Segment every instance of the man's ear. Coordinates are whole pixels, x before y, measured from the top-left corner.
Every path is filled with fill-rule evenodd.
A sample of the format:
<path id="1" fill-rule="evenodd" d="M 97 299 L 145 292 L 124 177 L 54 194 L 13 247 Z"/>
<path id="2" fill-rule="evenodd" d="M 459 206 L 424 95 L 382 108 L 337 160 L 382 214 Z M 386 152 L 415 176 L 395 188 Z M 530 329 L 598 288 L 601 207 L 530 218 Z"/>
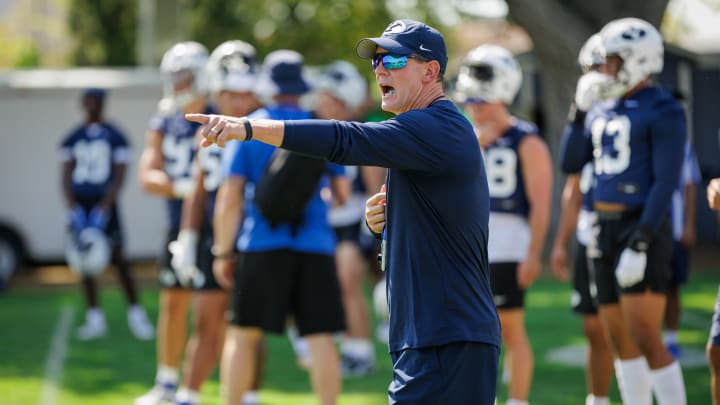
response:
<path id="1" fill-rule="evenodd" d="M 426 68 L 424 78 L 423 76 L 423 81 L 432 82 L 436 82 L 440 72 L 440 66 L 438 61 L 433 60 L 428 62 L 425 64 Z"/>

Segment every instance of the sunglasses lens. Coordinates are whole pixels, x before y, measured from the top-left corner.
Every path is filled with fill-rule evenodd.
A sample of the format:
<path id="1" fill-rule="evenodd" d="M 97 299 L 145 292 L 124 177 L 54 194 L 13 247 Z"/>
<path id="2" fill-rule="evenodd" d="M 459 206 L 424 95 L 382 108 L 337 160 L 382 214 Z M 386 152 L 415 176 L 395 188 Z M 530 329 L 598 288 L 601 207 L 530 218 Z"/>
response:
<path id="1" fill-rule="evenodd" d="M 404 68 L 407 64 L 408 57 L 405 55 L 400 56 L 396 55 L 386 54 L 376 54 L 372 60 L 372 65 L 373 69 L 377 69 L 377 68 L 381 62 L 385 68 L 389 70 Z"/>

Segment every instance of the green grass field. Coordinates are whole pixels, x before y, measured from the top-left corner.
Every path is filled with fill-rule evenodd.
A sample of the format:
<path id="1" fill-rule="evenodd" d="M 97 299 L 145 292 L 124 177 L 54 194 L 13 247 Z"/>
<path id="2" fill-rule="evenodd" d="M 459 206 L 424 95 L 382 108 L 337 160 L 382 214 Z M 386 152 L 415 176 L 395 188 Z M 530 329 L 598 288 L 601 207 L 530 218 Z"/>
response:
<path id="1" fill-rule="evenodd" d="M 102 291 L 102 301 L 107 313 L 110 330 L 109 337 L 93 342 L 80 342 L 74 338 L 75 328 L 81 323 L 84 309 L 79 289 L 66 287 L 10 289 L 0 295 L 0 405 L 77 405 L 81 404 L 126 405 L 148 388 L 154 377 L 155 367 L 154 342 L 140 342 L 135 340 L 127 329 L 124 302 L 116 288 L 107 285 Z M 539 405 L 576 405 L 584 403 L 585 390 L 583 366 L 567 364 L 578 363 L 584 356 L 581 350 L 560 350 L 567 347 L 580 349 L 583 342 L 579 319 L 569 311 L 569 287 L 545 277 L 532 288 L 528 298 L 527 322 L 536 359 L 535 376 L 529 402 Z M 688 404 L 710 404 L 708 369 L 702 358 L 720 277 L 710 272 L 696 272 L 683 291 L 683 318 L 680 339 L 685 355 L 684 376 L 688 394 Z M 307 375 L 296 366 L 290 345 L 284 336 L 269 338 L 269 363 L 265 372 L 261 400 L 263 404 L 314 404 Z M 392 373 L 385 346 L 376 344 L 379 372 L 371 377 L 344 381 L 340 404 L 351 405 L 387 404 L 386 391 Z M 203 387 L 202 404 L 220 404 L 217 375 Z M 157 290 L 144 286 L 142 298 L 154 319 L 157 312 Z M 506 397 L 505 387 L 499 383 L 498 403 L 502 404 Z M 621 403 L 614 384 L 611 396 L 614 405 Z M 550 360 L 564 354 L 567 363 Z M 67 339 L 61 334 L 64 325 Z"/>

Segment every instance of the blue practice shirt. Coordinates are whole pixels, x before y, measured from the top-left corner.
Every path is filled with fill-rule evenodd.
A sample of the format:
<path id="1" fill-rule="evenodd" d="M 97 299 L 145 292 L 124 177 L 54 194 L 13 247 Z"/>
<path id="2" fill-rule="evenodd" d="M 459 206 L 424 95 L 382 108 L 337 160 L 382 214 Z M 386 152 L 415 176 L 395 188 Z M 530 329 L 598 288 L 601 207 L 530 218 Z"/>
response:
<path id="1" fill-rule="evenodd" d="M 232 142 L 227 146 L 223 160 L 225 176 L 239 176 L 246 180 L 244 199 L 244 217 L 237 244 L 238 251 L 253 252 L 283 249 L 288 249 L 299 252 L 333 255 L 335 250 L 335 235 L 328 222 L 328 203 L 321 198 L 321 189 L 329 186 L 329 178 L 326 174 L 321 179 L 316 190 L 306 208 L 300 225 L 294 230 L 292 224 L 280 224 L 273 228 L 254 205 L 254 194 L 255 186 L 265 172 L 269 161 L 277 147 L 255 141 L 247 142 Z M 277 107 L 261 109 L 250 116 L 253 118 L 297 119 L 310 117 L 310 113 L 293 106 L 282 105 Z M 328 163 L 328 175 L 333 176 L 344 176 L 344 168 L 340 165 Z"/>
<path id="2" fill-rule="evenodd" d="M 390 313 L 390 351 L 442 345 L 454 342 L 471 341 L 500 346 L 500 326 L 490 288 L 487 252 L 489 205 L 488 185 L 480 149 L 471 125 L 450 101 L 440 100 L 423 109 L 408 111 L 381 123 L 358 123 L 310 120 L 285 122 L 284 148 L 348 165 L 387 166 L 386 247 L 388 294 Z"/>

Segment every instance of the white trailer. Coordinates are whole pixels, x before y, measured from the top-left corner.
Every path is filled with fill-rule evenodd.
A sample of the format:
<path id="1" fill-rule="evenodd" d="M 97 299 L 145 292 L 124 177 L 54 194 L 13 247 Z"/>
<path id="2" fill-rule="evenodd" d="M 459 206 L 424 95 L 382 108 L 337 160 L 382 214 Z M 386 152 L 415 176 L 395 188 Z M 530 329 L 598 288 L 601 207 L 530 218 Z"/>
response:
<path id="1" fill-rule="evenodd" d="M 62 261 L 64 257 L 65 215 L 61 192 L 61 166 L 58 153 L 59 144 L 64 136 L 84 119 L 80 103 L 80 93 L 87 87 L 107 88 L 105 118 L 122 128 L 131 144 L 132 156 L 119 202 L 121 218 L 124 229 L 126 253 L 131 260 L 154 257 L 160 253 L 165 236 L 166 216 L 162 200 L 144 193 L 139 185 L 137 171 L 139 158 L 143 147 L 146 128 L 161 95 L 161 82 L 157 69 L 71 69 L 67 70 L 27 70 L 0 72 L 0 143 L 0 277 L 9 275 L 25 262 Z"/>

